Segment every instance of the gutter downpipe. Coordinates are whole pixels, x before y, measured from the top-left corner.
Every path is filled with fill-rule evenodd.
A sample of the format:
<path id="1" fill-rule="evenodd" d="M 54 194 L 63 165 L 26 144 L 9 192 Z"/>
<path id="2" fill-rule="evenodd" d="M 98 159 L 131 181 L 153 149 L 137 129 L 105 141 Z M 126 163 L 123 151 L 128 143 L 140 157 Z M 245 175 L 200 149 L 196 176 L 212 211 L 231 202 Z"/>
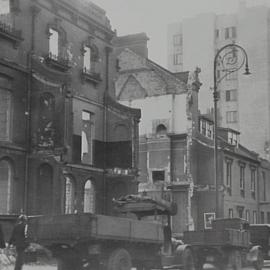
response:
<path id="1" fill-rule="evenodd" d="M 107 140 L 107 98 L 109 87 L 109 55 L 111 51 L 111 48 L 107 46 L 106 48 L 105 46 L 105 56 L 106 54 L 105 65 L 106 69 L 105 70 L 105 83 L 104 100 L 104 104 L 103 123 L 103 140 L 104 144 L 103 155 L 103 204 L 102 211 L 104 215 L 106 212 L 106 198 L 107 193 L 106 178 L 105 173 L 106 175 L 106 152 L 107 146 L 106 148 Z"/>
<path id="2" fill-rule="evenodd" d="M 31 21 L 31 48 L 27 56 L 27 67 L 28 71 L 27 80 L 27 107 L 25 113 L 27 117 L 26 124 L 26 141 L 27 145 L 26 146 L 25 167 L 25 171 L 24 192 L 24 197 L 23 210 L 24 214 L 28 213 L 28 199 L 29 167 L 29 157 L 31 150 L 31 106 L 32 84 L 32 56 L 35 49 L 35 40 L 34 36 L 35 30 L 35 18 L 39 11 L 35 6 L 32 6 L 31 9 L 32 14 Z"/>

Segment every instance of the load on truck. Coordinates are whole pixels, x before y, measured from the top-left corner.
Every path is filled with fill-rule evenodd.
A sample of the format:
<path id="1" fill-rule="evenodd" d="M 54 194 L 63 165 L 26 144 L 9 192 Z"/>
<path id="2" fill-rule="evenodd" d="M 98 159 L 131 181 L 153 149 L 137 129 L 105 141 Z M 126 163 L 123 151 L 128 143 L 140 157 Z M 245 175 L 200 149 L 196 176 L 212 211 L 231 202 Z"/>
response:
<path id="1" fill-rule="evenodd" d="M 251 235 L 251 241 L 254 245 L 258 245 L 261 247 L 263 254 L 264 259 L 268 259 L 269 261 L 270 255 L 270 224 L 250 224 L 249 228 Z"/>
<path id="2" fill-rule="evenodd" d="M 252 266 L 257 270 L 261 270 L 264 264 L 262 247 L 256 243 L 251 241 L 251 235 L 249 227 L 249 223 L 245 220 L 238 218 L 224 218 L 222 219 L 216 219 L 212 221 L 212 229 L 200 231 L 192 231 L 184 232 L 184 242 L 190 244 L 195 261 L 195 266 L 198 270 L 202 269 L 204 264 L 207 263 L 213 264 L 217 269 L 228 269 L 226 268 L 237 270 L 245 266 Z"/>
<path id="3" fill-rule="evenodd" d="M 59 270 L 79 270 L 83 269 L 94 270 L 129 270 L 134 266 L 137 270 L 158 269 L 177 269 L 194 270 L 193 258 L 190 246 L 177 241 L 172 241 L 170 224 L 171 216 L 176 214 L 176 209 L 175 204 L 162 200 L 154 200 L 150 197 L 135 195 L 129 195 L 114 202 L 116 207 L 123 215 L 134 216 L 137 218 L 118 217 L 84 213 L 76 214 L 53 215 L 47 216 L 35 216 L 29 218 L 29 236 L 31 241 L 39 244 L 49 249 L 57 260 Z M 153 220 L 141 220 L 146 216 L 167 216 L 167 223 L 165 226 Z"/>

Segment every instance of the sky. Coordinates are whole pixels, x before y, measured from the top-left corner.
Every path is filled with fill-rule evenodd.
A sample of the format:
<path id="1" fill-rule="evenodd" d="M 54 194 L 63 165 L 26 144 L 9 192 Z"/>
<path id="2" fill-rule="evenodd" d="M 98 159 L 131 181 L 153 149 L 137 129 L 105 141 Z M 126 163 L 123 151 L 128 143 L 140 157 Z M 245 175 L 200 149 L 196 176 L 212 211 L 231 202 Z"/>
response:
<path id="1" fill-rule="evenodd" d="M 168 24 L 181 21 L 184 18 L 189 18 L 201 13 L 213 12 L 219 14 L 223 14 L 235 12 L 237 10 L 240 0 L 90 0 L 105 10 L 110 21 L 113 29 L 116 29 L 118 35 L 124 35 L 142 32 L 146 33 L 150 39 L 148 43 L 149 58 L 162 66 L 167 67 L 167 28 Z M 250 2 L 257 2 L 261 0 L 247 0 Z"/>

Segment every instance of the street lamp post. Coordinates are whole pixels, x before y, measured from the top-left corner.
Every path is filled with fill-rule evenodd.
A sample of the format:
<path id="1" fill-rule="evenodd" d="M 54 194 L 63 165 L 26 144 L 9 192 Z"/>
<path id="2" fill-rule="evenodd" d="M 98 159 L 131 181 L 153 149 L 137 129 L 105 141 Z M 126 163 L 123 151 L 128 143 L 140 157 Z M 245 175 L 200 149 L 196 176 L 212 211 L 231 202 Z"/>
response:
<path id="1" fill-rule="evenodd" d="M 214 58 L 214 87 L 213 91 L 214 105 L 214 152 L 215 186 L 215 190 L 216 212 L 216 217 L 219 217 L 219 192 L 218 169 L 218 133 L 217 135 L 218 122 L 217 103 L 219 99 L 219 93 L 217 89 L 219 83 L 230 74 L 235 72 L 242 68 L 245 64 L 245 70 L 244 75 L 250 75 L 248 64 L 248 57 L 246 51 L 240 46 L 236 44 L 232 43 L 224 46 L 218 50 Z M 218 77 L 217 74 L 218 70 L 219 72 Z"/>

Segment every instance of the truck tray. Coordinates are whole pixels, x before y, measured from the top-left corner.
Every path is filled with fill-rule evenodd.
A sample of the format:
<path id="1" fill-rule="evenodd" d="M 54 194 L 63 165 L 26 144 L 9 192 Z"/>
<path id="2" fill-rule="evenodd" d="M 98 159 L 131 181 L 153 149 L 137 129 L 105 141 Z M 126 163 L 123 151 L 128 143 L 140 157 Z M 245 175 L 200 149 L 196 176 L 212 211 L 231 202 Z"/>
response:
<path id="1" fill-rule="evenodd" d="M 200 246 L 228 246 L 244 247 L 248 247 L 250 243 L 250 235 L 248 231 L 243 231 L 232 229 L 224 229 L 226 230 L 218 231 L 212 230 L 206 231 L 208 230 L 202 231 L 190 231 L 184 232 L 184 242 L 188 244 Z"/>
<path id="2" fill-rule="evenodd" d="M 42 216 L 29 217 L 29 236 L 31 241 L 45 245 L 49 245 L 55 243 L 59 243 L 63 244 L 68 243 L 74 243 L 82 241 L 86 241 L 92 239 L 104 239 L 145 242 L 152 243 L 163 243 L 163 232 L 162 225 L 157 223 L 143 221 L 132 219 L 100 215 L 86 214 L 68 214 L 64 215 Z"/>

